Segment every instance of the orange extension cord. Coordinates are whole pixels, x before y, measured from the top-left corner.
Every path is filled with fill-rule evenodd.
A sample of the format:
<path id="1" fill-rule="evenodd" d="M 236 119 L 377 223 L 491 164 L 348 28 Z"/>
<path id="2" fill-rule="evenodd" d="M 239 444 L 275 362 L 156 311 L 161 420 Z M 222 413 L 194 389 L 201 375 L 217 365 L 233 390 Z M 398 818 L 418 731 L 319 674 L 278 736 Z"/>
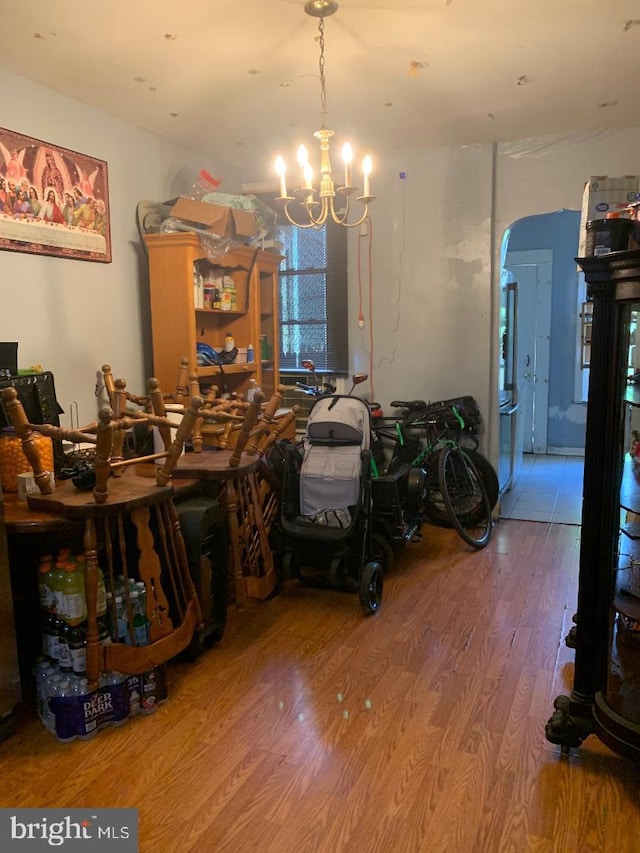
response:
<path id="1" fill-rule="evenodd" d="M 367 225 L 367 234 L 358 236 L 357 257 L 358 299 L 358 322 L 359 328 L 364 328 L 364 324 L 365 320 L 363 310 L 361 244 L 362 239 L 368 239 L 368 298 L 369 334 L 369 368 L 368 372 L 370 387 L 371 401 L 375 401 L 374 381 L 373 374 L 374 352 L 373 323 L 373 288 L 372 265 L 372 244 L 373 240 L 371 219 L 368 216 L 365 221 Z"/>

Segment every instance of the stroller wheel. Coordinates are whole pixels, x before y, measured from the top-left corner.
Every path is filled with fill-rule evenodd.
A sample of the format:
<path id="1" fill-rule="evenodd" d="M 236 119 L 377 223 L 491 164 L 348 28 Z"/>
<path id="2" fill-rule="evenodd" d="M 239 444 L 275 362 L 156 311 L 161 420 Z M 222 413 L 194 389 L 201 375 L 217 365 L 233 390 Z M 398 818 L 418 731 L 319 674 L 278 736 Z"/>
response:
<path id="1" fill-rule="evenodd" d="M 394 550 L 388 538 L 381 532 L 375 531 L 371 536 L 371 548 L 370 557 L 372 562 L 380 563 L 383 572 L 390 571 L 394 560 Z"/>
<path id="2" fill-rule="evenodd" d="M 359 598 L 360 604 L 366 614 L 375 614 L 379 609 L 381 602 L 383 590 L 383 573 L 381 565 L 375 562 L 370 562 L 365 565 L 361 575 L 359 590 Z"/>

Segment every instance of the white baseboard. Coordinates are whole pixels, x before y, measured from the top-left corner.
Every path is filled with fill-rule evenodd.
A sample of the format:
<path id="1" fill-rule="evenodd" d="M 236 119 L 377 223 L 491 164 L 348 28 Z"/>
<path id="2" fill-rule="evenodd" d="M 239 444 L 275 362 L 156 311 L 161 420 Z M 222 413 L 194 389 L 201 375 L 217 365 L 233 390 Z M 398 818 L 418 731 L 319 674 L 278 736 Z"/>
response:
<path id="1" fill-rule="evenodd" d="M 547 446 L 547 455 L 558 455 L 567 456 L 584 457 L 585 453 L 585 448 L 557 447 Z"/>

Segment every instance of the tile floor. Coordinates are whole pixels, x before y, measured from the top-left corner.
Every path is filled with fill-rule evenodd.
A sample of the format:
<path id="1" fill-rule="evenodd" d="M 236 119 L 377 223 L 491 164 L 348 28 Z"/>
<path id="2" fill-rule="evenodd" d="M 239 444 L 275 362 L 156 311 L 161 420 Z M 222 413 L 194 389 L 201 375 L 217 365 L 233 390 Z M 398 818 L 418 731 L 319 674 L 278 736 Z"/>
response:
<path id="1" fill-rule="evenodd" d="M 583 457 L 525 454 L 520 475 L 514 487 L 501 496 L 501 517 L 505 519 L 515 519 L 577 525 L 581 525 L 583 472 L 584 462 Z"/>

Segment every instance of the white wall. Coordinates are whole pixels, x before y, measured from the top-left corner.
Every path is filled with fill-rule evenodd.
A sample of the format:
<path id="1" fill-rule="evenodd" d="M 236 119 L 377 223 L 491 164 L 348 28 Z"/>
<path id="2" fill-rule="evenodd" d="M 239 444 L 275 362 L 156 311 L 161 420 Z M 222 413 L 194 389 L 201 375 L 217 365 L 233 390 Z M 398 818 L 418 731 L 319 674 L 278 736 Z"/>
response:
<path id="1" fill-rule="evenodd" d="M 126 378 L 133 393 L 143 393 L 150 366 L 144 364 L 144 336 L 148 336 L 148 315 L 145 310 L 146 262 L 137 230 L 135 214 L 138 200 L 162 201 L 186 191 L 202 166 L 224 179 L 224 190 L 235 191 L 239 183 L 237 177 L 200 155 L 177 146 L 48 89 L 0 70 L 0 90 L 3 94 L 1 123 L 5 128 L 108 161 L 113 263 L 106 264 L 0 251 L 0 341 L 19 341 L 19 367 L 26 368 L 37 362 L 54 373 L 58 398 L 66 414 L 60 418 L 63 425 L 70 425 L 70 402 L 77 401 L 80 424 L 96 419 L 95 373 L 105 361 L 111 363 L 117 376 Z"/>
<path id="2" fill-rule="evenodd" d="M 368 280 L 366 239 L 361 238 L 365 311 L 365 330 L 358 329 L 357 234 L 350 237 L 350 345 L 354 369 L 373 374 L 373 395 L 388 410 L 391 399 L 437 399 L 471 392 L 478 400 L 487 425 L 483 445 L 492 460 L 497 462 L 497 341 L 498 275 L 500 244 L 505 229 L 518 218 L 563 208 L 580 209 L 584 182 L 592 175 L 636 174 L 640 169 L 640 128 L 561 137 L 555 136 L 495 146 L 484 145 L 402 152 L 376 165 L 373 190 L 379 199 L 371 207 L 373 230 L 373 309 L 369 318 L 367 296 Z M 373 318 L 373 357 L 370 362 L 370 322 Z M 397 177 L 401 170 L 408 172 L 406 182 Z"/>
<path id="3" fill-rule="evenodd" d="M 421 397 L 432 400 L 465 393 L 476 395 L 487 423 L 486 451 L 497 460 L 496 351 L 497 266 L 502 235 L 507 225 L 524 216 L 564 208 L 580 208 L 583 184 L 590 175 L 636 173 L 640 168 L 640 128 L 565 137 L 548 137 L 496 146 L 483 145 L 400 152 L 376 164 L 372 188 L 379 200 L 372 205 L 373 302 L 370 312 L 366 239 L 350 234 L 350 343 L 353 369 L 373 374 L 373 394 L 387 409 L 392 399 Z M 224 191 L 239 191 L 241 177 L 218 164 L 38 85 L 0 71 L 4 127 L 108 161 L 109 172 L 113 261 L 110 265 L 0 251 L 0 340 L 18 340 L 20 367 L 38 362 L 54 372 L 59 399 L 68 414 L 70 401 L 77 401 L 82 424 L 95 417 L 95 371 L 107 360 L 134 391 L 144 387 L 148 369 L 144 356 L 149 321 L 145 310 L 146 266 L 135 223 L 135 206 L 140 199 L 161 200 L 187 191 L 193 175 L 203 166 L 224 179 Z M 358 329 L 357 239 L 361 239 L 364 330 Z M 373 321 L 373 352 L 368 344 Z"/>

